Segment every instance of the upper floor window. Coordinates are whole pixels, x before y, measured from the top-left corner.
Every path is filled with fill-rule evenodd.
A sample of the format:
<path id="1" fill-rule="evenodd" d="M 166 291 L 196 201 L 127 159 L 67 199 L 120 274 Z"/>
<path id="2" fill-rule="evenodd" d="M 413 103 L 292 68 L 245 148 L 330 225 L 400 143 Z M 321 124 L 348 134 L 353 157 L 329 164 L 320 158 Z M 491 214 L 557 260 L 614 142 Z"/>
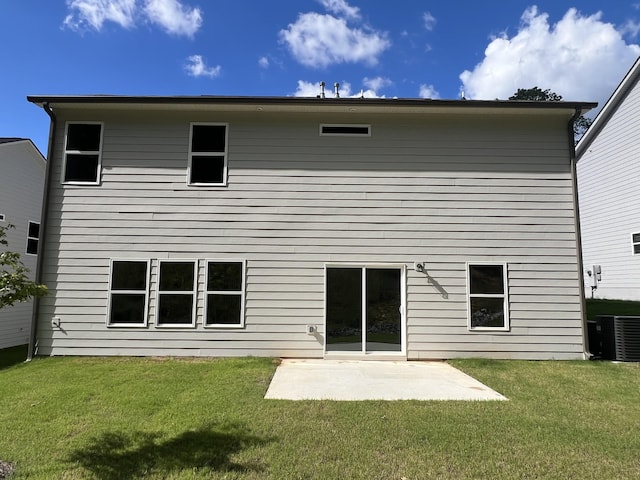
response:
<path id="1" fill-rule="evenodd" d="M 227 184 L 227 124 L 197 124 L 191 124 L 188 173 L 188 185 L 223 186 Z"/>
<path id="2" fill-rule="evenodd" d="M 29 221 L 28 224 L 27 236 L 26 253 L 28 254 L 37 255 L 38 251 L 39 237 L 39 232 L 40 224 L 35 222 Z"/>
<path id="3" fill-rule="evenodd" d="M 507 271 L 506 264 L 467 264 L 467 282 L 469 329 L 474 330 L 509 330 L 509 319 L 507 285 Z"/>
<path id="4" fill-rule="evenodd" d="M 99 184 L 100 180 L 102 140 L 103 123 L 88 122 L 84 123 L 67 123 L 66 127 L 64 161 L 62 175 L 62 179 L 64 183 L 78 184 Z"/>
<path id="5" fill-rule="evenodd" d="M 5 220 L 5 215 L 0 213 L 0 222 L 4 222 Z"/>
<path id="6" fill-rule="evenodd" d="M 632 250 L 634 255 L 636 255 L 640 254 L 640 233 L 633 233 L 632 236 Z"/>

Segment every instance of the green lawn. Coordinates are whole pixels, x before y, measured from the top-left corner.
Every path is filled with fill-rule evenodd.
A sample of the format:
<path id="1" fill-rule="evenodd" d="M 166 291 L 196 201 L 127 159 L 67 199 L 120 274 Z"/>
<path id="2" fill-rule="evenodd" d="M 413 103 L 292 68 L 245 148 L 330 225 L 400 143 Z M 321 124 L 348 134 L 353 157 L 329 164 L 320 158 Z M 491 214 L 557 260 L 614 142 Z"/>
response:
<path id="1" fill-rule="evenodd" d="M 586 299 L 587 313 L 587 320 L 595 320 L 597 315 L 603 315 L 640 316 L 640 302 L 619 300 L 597 299 Z"/>
<path id="2" fill-rule="evenodd" d="M 496 478 L 513 479 L 640 478 L 640 365 L 603 362 L 548 362 L 461 360 L 450 362 L 509 397 L 509 402 L 384 402 L 278 401 L 262 399 L 276 365 L 272 359 L 38 358 L 29 363 L 16 363 L 0 350 L 0 459 L 15 464 L 14 479 L 206 479 L 433 479 Z"/>

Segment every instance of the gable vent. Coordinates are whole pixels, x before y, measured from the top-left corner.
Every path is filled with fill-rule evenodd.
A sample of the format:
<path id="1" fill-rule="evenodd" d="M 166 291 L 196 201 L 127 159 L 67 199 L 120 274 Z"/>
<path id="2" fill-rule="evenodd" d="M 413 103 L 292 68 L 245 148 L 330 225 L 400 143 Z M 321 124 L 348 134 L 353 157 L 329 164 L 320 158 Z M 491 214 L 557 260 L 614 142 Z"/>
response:
<path id="1" fill-rule="evenodd" d="M 371 136 L 371 129 L 370 125 L 344 125 L 324 124 L 320 126 L 320 134 L 327 136 Z"/>

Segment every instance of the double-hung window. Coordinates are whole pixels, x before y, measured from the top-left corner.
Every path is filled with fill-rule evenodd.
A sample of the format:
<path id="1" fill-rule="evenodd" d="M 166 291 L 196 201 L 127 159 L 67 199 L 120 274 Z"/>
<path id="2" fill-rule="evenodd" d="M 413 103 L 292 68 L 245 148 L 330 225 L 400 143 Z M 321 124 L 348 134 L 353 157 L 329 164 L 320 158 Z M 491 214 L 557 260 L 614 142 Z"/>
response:
<path id="1" fill-rule="evenodd" d="M 146 326 L 147 321 L 149 281 L 149 260 L 112 260 L 111 265 L 110 290 L 109 297 L 108 326 Z"/>
<path id="2" fill-rule="evenodd" d="M 217 186 L 225 186 L 227 182 L 227 124 L 209 123 L 203 124 L 191 123 L 188 174 L 188 185 Z"/>
<path id="3" fill-rule="evenodd" d="M 207 261 L 206 289 L 205 326 L 216 327 L 242 327 L 244 323 L 244 313 L 245 269 L 243 261 Z"/>
<path id="4" fill-rule="evenodd" d="M 467 268 L 468 319 L 469 330 L 509 330 L 509 318 L 507 284 L 507 264 L 500 264 L 468 263 Z"/>
<path id="5" fill-rule="evenodd" d="M 633 255 L 637 255 L 640 254 L 640 233 L 633 233 L 631 234 L 632 246 L 632 251 Z"/>
<path id="6" fill-rule="evenodd" d="M 158 285 L 157 325 L 173 327 L 195 326 L 196 291 L 197 281 L 196 276 L 197 270 L 195 261 L 175 260 L 161 260 L 159 264 Z"/>
<path id="7" fill-rule="evenodd" d="M 26 253 L 33 255 L 37 255 L 38 251 L 40 223 L 29 221 L 28 224 L 27 234 Z"/>
<path id="8" fill-rule="evenodd" d="M 94 122 L 68 122 L 66 126 L 64 161 L 62 173 L 62 179 L 63 183 L 96 185 L 100 183 L 101 160 L 103 129 L 103 124 Z"/>

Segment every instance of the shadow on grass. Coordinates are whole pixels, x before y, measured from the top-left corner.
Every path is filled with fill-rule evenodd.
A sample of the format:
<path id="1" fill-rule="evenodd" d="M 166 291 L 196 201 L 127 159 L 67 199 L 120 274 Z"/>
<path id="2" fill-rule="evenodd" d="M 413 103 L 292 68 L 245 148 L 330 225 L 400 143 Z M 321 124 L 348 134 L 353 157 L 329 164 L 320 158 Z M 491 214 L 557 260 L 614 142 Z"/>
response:
<path id="1" fill-rule="evenodd" d="M 28 345 L 21 345 L 19 346 L 6 348 L 4 349 L 0 349 L 0 370 L 8 368 L 26 361 L 28 350 Z"/>
<path id="2" fill-rule="evenodd" d="M 72 453 L 68 460 L 79 464 L 100 479 L 120 479 L 124 480 L 138 478 L 153 471 L 164 475 L 182 470 L 206 469 L 215 471 L 260 472 L 264 469 L 261 465 L 239 464 L 232 461 L 230 456 L 252 446 L 262 445 L 270 441 L 254 436 L 248 435 L 242 426 L 234 424 L 213 429 L 210 425 L 197 430 L 187 431 L 174 438 L 162 440 L 160 434 L 148 432 L 118 433 L 106 433 L 90 440 L 87 446 Z"/>

